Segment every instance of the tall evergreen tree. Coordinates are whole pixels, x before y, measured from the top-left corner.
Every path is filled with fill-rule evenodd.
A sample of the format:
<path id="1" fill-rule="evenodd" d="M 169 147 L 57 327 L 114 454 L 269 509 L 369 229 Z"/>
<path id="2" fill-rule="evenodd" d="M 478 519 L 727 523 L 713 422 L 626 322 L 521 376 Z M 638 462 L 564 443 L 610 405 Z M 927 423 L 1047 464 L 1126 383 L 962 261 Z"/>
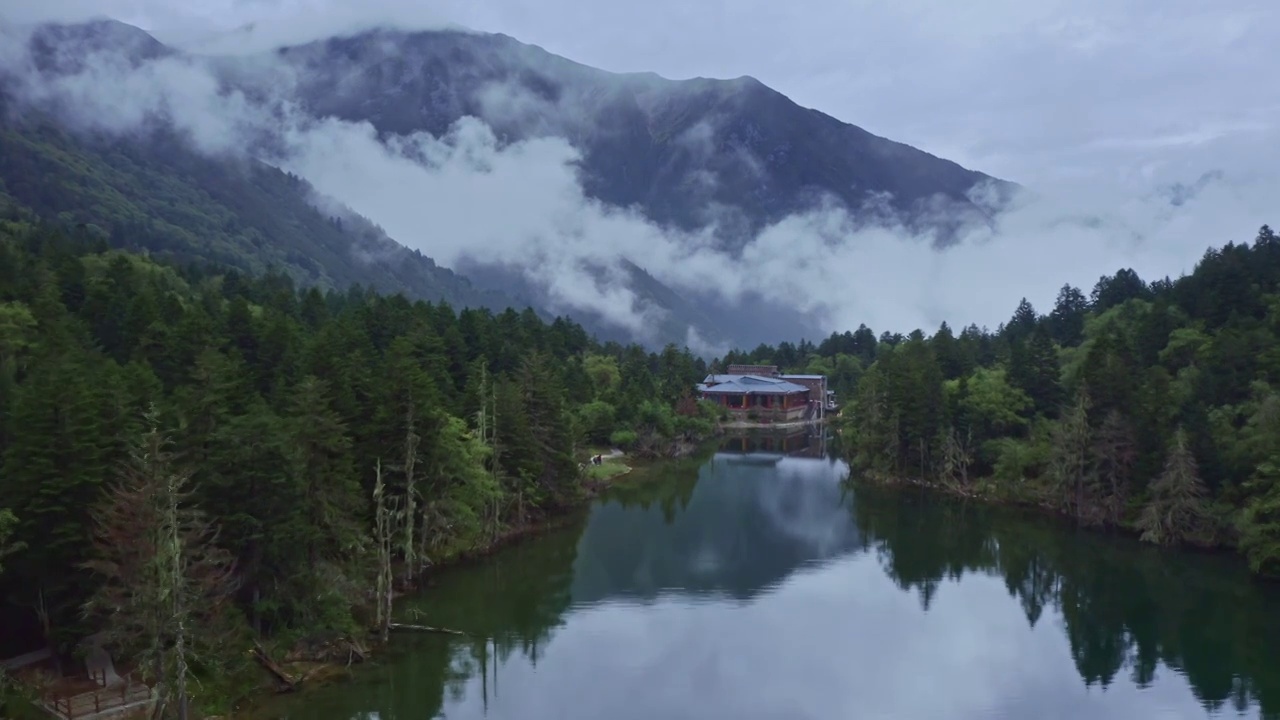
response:
<path id="1" fill-rule="evenodd" d="M 1175 434 L 1173 444 L 1169 451 L 1164 471 L 1151 485 L 1149 499 L 1138 521 L 1143 540 L 1159 544 L 1174 544 L 1185 541 L 1190 537 L 1205 530 L 1208 520 L 1204 499 L 1206 489 L 1198 474 L 1197 464 L 1189 449 L 1186 433 L 1180 429 Z"/>

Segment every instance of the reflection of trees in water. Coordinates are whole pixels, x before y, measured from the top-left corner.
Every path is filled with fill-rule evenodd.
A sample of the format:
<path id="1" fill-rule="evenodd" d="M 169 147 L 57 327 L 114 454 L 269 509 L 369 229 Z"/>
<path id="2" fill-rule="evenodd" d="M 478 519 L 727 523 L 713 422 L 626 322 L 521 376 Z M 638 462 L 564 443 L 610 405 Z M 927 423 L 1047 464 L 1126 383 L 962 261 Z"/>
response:
<path id="1" fill-rule="evenodd" d="M 926 611 L 942 584 L 971 572 L 1001 578 L 1033 628 L 1045 619 L 1045 610 L 1058 613 L 1077 669 L 1086 684 L 1107 687 L 1124 673 L 1141 687 L 1153 682 L 1162 666 L 1184 674 L 1206 709 L 1262 707 L 1265 714 L 1280 711 L 1280 589 L 1251 583 L 1244 570 L 1229 559 L 1163 551 L 1120 538 L 1073 530 L 1044 519 L 907 492 L 859 487 L 851 503 L 818 460 L 772 468 L 689 462 L 667 467 L 649 480 L 610 492 L 608 503 L 595 508 L 588 520 L 513 547 L 481 563 L 451 571 L 400 610 L 421 610 L 423 622 L 468 631 L 470 639 L 439 635 L 399 636 L 393 656 L 380 659 L 383 670 L 361 674 L 363 689 L 343 686 L 317 691 L 302 718 L 345 720 L 375 710 L 381 718 L 434 717 L 450 699 L 479 690 L 484 704 L 502 692 L 502 666 L 515 656 L 536 663 L 572 604 L 622 598 L 652 599 L 662 592 L 750 598 L 777 584 L 807 561 L 858 551 L 874 553 L 885 573 L 901 588 L 916 593 Z M 697 553 L 710 550 L 715 566 L 699 566 Z"/>
<path id="2" fill-rule="evenodd" d="M 884 570 L 900 587 L 917 591 L 926 610 L 939 584 L 970 571 L 1003 578 L 1011 595 L 1019 601 L 1030 625 L 1035 626 L 1048 606 L 1059 611 L 1077 669 L 1086 684 L 1108 687 L 1123 670 L 1141 687 L 1154 681 L 1160 662 L 1184 675 L 1207 710 L 1231 707 L 1243 712 L 1256 702 L 1267 717 L 1280 712 L 1280 608 L 1280 589 L 1252 583 L 1242 567 L 1225 558 L 1162 552 L 1121 538 L 1072 531 L 1054 523 L 1014 513 L 899 492 L 860 487 L 851 509 L 866 549 L 876 552 Z"/>
<path id="3" fill-rule="evenodd" d="M 700 467 L 691 464 L 614 496 L 595 508 L 584 531 L 575 568 L 573 594 L 576 602 L 589 603 L 621 598 L 652 601 L 665 592 L 749 600 L 776 585 L 806 562 L 850 552 L 857 548 L 857 532 L 842 502 L 843 466 L 820 460 L 789 458 L 765 465 L 732 455 L 717 456 Z"/>
<path id="4" fill-rule="evenodd" d="M 449 671 L 450 691 L 455 700 L 461 700 L 471 679 L 479 678 L 483 703 L 500 691 L 500 667 L 516 654 L 527 659 L 536 666 L 556 627 L 561 625 L 571 602 L 570 589 L 581 527 L 575 524 L 546 534 L 532 542 L 516 545 L 479 564 L 452 572 L 437 586 L 427 588 L 419 601 L 409 604 L 409 609 L 421 611 L 434 624 L 464 631 L 471 637 L 466 641 L 455 641 Z"/>
<path id="5" fill-rule="evenodd" d="M 570 585 L 581 525 L 574 523 L 529 542 L 516 544 L 481 562 L 455 569 L 424 589 L 419 597 L 406 600 L 397 607 L 397 617 L 467 632 L 466 640 L 450 635 L 406 633 L 397 636 L 387 655 L 375 659 L 378 667 L 359 670 L 354 685 L 341 684 L 308 693 L 298 717 L 313 720 L 347 720 L 354 717 L 407 718 L 437 718 L 447 700 L 460 701 L 467 695 L 469 683 L 479 680 L 483 704 L 502 690 L 500 667 L 513 657 L 527 658 L 536 665 L 555 628 L 562 623 L 570 603 Z"/>

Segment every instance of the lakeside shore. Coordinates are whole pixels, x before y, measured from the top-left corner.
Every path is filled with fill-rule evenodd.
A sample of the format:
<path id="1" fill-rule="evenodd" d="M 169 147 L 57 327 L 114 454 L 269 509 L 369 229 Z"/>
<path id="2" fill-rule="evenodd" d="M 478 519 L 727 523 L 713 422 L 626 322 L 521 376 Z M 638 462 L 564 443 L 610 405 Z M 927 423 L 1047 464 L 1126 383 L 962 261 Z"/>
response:
<path id="1" fill-rule="evenodd" d="M 686 442 L 673 443 L 666 453 L 636 456 L 614 449 L 607 454 L 602 452 L 601 466 L 587 465 L 585 469 L 604 467 L 609 471 L 595 475 L 584 471 L 583 494 L 574 504 L 555 513 L 504 531 L 491 540 L 441 558 L 421 571 L 411 583 L 403 582 L 403 569 L 394 595 L 397 600 L 424 590 L 438 574 L 481 561 L 506 548 L 567 526 L 578 519 L 602 493 L 612 488 L 647 479 L 647 472 L 668 463 L 696 456 L 715 441 L 710 439 L 698 443 Z M 299 681 L 293 686 L 282 690 L 279 684 L 267 682 L 238 701 L 232 714 L 207 720 L 228 720 L 233 717 L 266 720 L 271 716 L 260 714 L 269 699 L 284 692 L 302 692 L 349 679 L 353 670 L 352 663 L 344 658 L 339 661 L 320 661 L 305 659 L 281 663 L 281 668 L 295 673 Z M 363 661 L 374 661 L 384 647 L 371 628 L 363 648 Z M 456 633 L 451 628 L 432 628 L 432 632 Z M 263 681 L 270 680 L 270 673 L 264 670 Z"/>
<path id="2" fill-rule="evenodd" d="M 1103 533 L 1113 533 L 1136 539 L 1140 539 L 1141 531 L 1126 520 L 1116 524 L 1084 522 L 1044 499 L 1039 491 L 1031 488 L 1024 494 L 995 487 L 991 483 L 978 480 L 968 486 L 959 486 L 931 483 L 915 478 L 886 477 L 871 472 L 851 473 L 847 483 L 899 489 L 913 488 L 954 499 L 979 502 L 989 506 L 1019 510 L 1087 530 Z M 1167 547 L 1178 550 L 1218 553 L 1234 553 L 1237 549 L 1236 544 L 1219 532 L 1211 541 L 1197 542 L 1183 542 Z"/>

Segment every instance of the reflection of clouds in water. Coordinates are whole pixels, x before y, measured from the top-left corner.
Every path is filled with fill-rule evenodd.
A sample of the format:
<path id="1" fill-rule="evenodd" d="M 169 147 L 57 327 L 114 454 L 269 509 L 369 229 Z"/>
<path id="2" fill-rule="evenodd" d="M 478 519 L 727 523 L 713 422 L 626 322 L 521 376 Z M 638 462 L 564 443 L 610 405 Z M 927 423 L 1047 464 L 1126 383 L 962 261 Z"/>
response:
<path id="1" fill-rule="evenodd" d="M 774 467 L 776 477 L 756 484 L 756 501 L 762 513 L 782 535 L 804 544 L 811 552 L 811 558 L 828 558 L 848 548 L 848 540 L 857 529 L 844 502 L 841 483 L 848 475 L 848 466 L 842 462 L 804 458 L 783 458 Z"/>
<path id="2" fill-rule="evenodd" d="M 691 557 L 690 568 L 694 573 L 702 575 L 713 575 L 722 567 L 723 563 L 718 552 L 710 543 L 704 542 Z"/>
<path id="3" fill-rule="evenodd" d="M 790 576 L 773 591 L 739 605 L 667 593 L 648 606 L 614 602 L 575 608 L 540 654 L 535 667 L 528 657 L 514 654 L 499 668 L 500 693 L 491 697 L 484 717 L 630 720 L 704 718 L 827 720 L 831 718 L 875 718 L 984 720 L 1040 717 L 1121 720 L 1142 717 L 1197 718 L 1205 714 L 1184 678 L 1166 673 L 1149 688 L 1141 689 L 1122 675 L 1103 693 L 1080 682 L 1060 620 L 1030 628 L 1000 579 L 967 573 L 959 583 L 945 583 L 929 613 L 923 612 L 913 593 L 900 591 L 870 555 L 858 553 Z M 446 700 L 442 715 L 452 718 L 481 717 L 479 680 L 472 677 L 463 696 Z"/>
<path id="4" fill-rule="evenodd" d="M 644 507 L 609 501 L 596 505 L 579 542 L 571 591 L 574 604 L 608 603 L 636 597 L 653 600 L 661 594 L 748 599 L 783 582 L 789 574 L 813 562 L 827 560 L 860 547 L 857 527 L 842 496 L 841 481 L 847 472 L 843 463 L 803 458 L 727 455 L 710 460 L 679 492 L 688 500 L 673 511 L 657 502 Z"/>

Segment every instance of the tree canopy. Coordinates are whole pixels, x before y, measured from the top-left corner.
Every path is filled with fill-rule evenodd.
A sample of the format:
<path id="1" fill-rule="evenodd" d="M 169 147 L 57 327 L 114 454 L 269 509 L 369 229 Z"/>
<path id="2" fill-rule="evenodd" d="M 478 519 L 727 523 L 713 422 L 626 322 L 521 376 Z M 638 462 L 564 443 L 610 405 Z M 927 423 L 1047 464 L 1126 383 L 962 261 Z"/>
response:
<path id="1" fill-rule="evenodd" d="M 845 443 L 854 467 L 865 476 L 948 486 L 968 494 L 986 494 L 1051 508 L 1083 524 L 1128 527 L 1152 542 L 1237 545 L 1257 572 L 1280 575 L 1280 357 L 1280 239 L 1265 225 L 1252 243 L 1208 249 L 1192 273 L 1174 280 L 1143 281 L 1131 268 L 1100 278 L 1090 293 L 1064 285 L 1050 314 L 1040 315 L 1025 298 L 1018 302 L 1010 320 L 995 331 L 969 326 L 956 335 L 945 323 L 932 335 L 875 333 L 867 328 L 832 335 L 818 344 L 763 346 L 750 353 L 729 353 L 723 363 L 775 362 L 789 369 L 813 368 L 827 371 L 844 406 Z"/>

